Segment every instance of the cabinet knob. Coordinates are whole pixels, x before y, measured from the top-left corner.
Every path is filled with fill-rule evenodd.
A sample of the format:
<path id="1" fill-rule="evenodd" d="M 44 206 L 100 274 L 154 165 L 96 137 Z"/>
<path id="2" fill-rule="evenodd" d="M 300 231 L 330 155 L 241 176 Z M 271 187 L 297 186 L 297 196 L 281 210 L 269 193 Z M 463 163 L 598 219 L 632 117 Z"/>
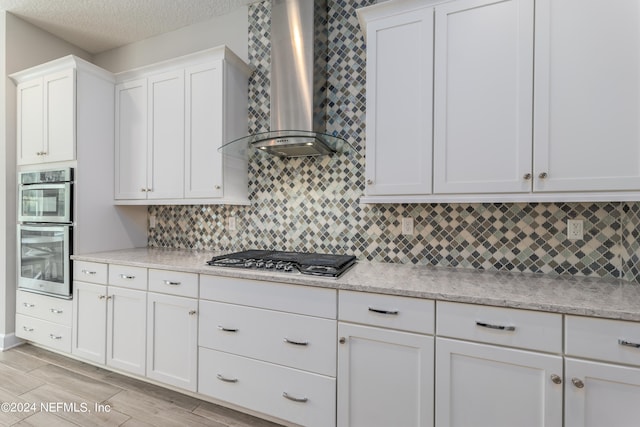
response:
<path id="1" fill-rule="evenodd" d="M 579 379 L 574 377 L 571 381 L 576 388 L 580 388 L 580 389 L 584 387 L 584 383 L 583 381 Z"/>
<path id="2" fill-rule="evenodd" d="M 214 188 L 216 190 L 220 190 L 221 188 L 221 186 L 219 185 L 215 185 Z"/>
<path id="3" fill-rule="evenodd" d="M 372 179 L 368 179 L 367 182 L 368 185 L 373 185 L 374 181 Z"/>
<path id="4" fill-rule="evenodd" d="M 98 299 L 102 300 L 106 298 L 106 295 L 100 295 L 99 294 Z"/>
<path id="5" fill-rule="evenodd" d="M 542 172 L 539 174 L 539 178 L 541 179 L 545 179 L 549 176 L 548 175 L 546 172 Z"/>
<path id="6" fill-rule="evenodd" d="M 339 342 L 341 344 L 345 344 L 346 342 L 346 338 L 344 337 L 340 337 Z"/>
<path id="7" fill-rule="evenodd" d="M 524 180 L 530 180 L 532 178 L 532 174 L 530 173 L 526 173 L 523 177 Z"/>
<path id="8" fill-rule="evenodd" d="M 552 382 L 555 384 L 561 384 L 562 382 L 562 378 L 559 376 L 555 374 L 552 374 L 550 377 Z"/>
<path id="9" fill-rule="evenodd" d="M 141 188 L 141 190 L 139 191 L 143 192 L 147 192 L 147 189 L 145 188 Z"/>
<path id="10" fill-rule="evenodd" d="M 189 315 L 193 316 L 194 315 L 198 312 L 195 310 L 190 310 L 189 313 Z"/>

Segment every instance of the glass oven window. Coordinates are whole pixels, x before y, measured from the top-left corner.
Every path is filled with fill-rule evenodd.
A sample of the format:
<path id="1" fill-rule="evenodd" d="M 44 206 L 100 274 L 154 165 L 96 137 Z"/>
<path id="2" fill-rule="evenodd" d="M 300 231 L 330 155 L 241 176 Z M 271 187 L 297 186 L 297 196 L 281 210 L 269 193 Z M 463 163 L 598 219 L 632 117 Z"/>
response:
<path id="1" fill-rule="evenodd" d="M 20 194 L 20 220 L 34 222 L 71 222 L 71 215 L 70 208 L 71 204 L 70 195 L 70 184 L 38 185 L 22 186 Z"/>
<path id="2" fill-rule="evenodd" d="M 20 274 L 22 278 L 38 280 L 49 282 L 64 283 L 66 270 L 68 267 L 68 254 L 66 233 L 64 229 L 57 230 L 47 229 L 38 230 L 33 228 L 22 228 L 20 232 Z"/>

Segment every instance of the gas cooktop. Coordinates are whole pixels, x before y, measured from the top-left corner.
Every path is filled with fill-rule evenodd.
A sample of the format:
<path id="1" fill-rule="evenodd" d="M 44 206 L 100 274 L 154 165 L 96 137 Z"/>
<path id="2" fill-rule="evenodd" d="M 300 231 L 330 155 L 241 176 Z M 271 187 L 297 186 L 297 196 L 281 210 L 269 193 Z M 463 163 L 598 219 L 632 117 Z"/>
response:
<path id="1" fill-rule="evenodd" d="M 260 250 L 248 250 L 214 257 L 206 263 L 210 266 L 270 270 L 289 273 L 299 272 L 303 274 L 337 278 L 349 269 L 357 261 L 354 255 L 343 255 L 308 253 Z"/>

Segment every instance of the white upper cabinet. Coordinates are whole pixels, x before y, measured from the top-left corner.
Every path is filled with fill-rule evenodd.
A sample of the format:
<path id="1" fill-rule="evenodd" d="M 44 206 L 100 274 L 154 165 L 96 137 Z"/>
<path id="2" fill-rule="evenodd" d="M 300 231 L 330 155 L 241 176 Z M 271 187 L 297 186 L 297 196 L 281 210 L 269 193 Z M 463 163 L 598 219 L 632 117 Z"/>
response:
<path id="1" fill-rule="evenodd" d="M 248 204 L 247 161 L 220 154 L 218 148 L 225 143 L 248 134 L 248 77 L 251 69 L 226 47 L 222 46 L 118 74 L 116 92 L 116 187 L 115 198 L 117 204 Z"/>
<path id="2" fill-rule="evenodd" d="M 435 26 L 434 193 L 492 193 L 529 191 L 531 187 L 531 156 L 533 65 L 533 0 L 460 0 L 436 7 Z"/>
<path id="3" fill-rule="evenodd" d="M 67 68 L 63 70 L 25 80 L 17 85 L 18 128 L 17 133 L 17 164 L 22 165 L 74 160 L 76 151 L 76 70 L 67 63 Z"/>
<path id="4" fill-rule="evenodd" d="M 116 85 L 115 137 L 117 142 L 115 149 L 115 192 L 116 198 L 129 199 L 142 199 L 146 197 L 147 179 L 147 129 L 146 125 L 147 119 L 147 85 L 145 79 L 140 79 Z"/>
<path id="5" fill-rule="evenodd" d="M 578 0 L 536 0 L 535 67 L 534 191 L 579 191 L 640 190 L 640 31 L 640 3 L 636 1 Z"/>
<path id="6" fill-rule="evenodd" d="M 184 177 L 183 170 L 180 166 L 184 161 L 184 73 L 181 69 L 153 76 L 148 79 L 148 135 L 149 141 L 148 147 L 147 194 L 148 199 L 162 199 L 181 198 L 184 194 Z"/>
<path id="7" fill-rule="evenodd" d="M 365 21 L 367 49 L 367 89 L 366 166 L 366 195 L 396 195 L 427 194 L 431 192 L 432 178 L 431 169 L 432 157 L 433 23 L 433 8 L 425 8 L 404 10 L 400 13 L 379 17 L 376 8 L 359 10 L 360 18 Z"/>
<path id="8" fill-rule="evenodd" d="M 640 35 L 640 3 L 632 1 L 612 2 L 604 0 L 393 0 L 358 10 L 367 44 L 366 193 L 362 202 L 430 202 L 629 201 L 640 200 Z M 429 142 L 433 122 L 433 142 Z M 429 158 L 431 145 L 434 159 Z"/>

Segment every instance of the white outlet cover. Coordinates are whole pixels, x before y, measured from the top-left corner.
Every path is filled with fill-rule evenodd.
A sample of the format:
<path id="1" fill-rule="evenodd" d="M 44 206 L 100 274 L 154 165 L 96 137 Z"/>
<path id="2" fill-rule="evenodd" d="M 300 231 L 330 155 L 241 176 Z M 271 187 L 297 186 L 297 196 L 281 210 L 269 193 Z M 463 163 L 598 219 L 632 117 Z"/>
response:
<path id="1" fill-rule="evenodd" d="M 583 224 L 583 220 L 573 219 L 569 219 L 567 222 L 567 238 L 570 240 L 582 240 L 584 236 Z"/>
<path id="2" fill-rule="evenodd" d="M 412 217 L 404 217 L 401 222 L 402 226 L 402 234 L 405 235 L 413 235 L 413 230 L 414 226 L 413 219 Z"/>

